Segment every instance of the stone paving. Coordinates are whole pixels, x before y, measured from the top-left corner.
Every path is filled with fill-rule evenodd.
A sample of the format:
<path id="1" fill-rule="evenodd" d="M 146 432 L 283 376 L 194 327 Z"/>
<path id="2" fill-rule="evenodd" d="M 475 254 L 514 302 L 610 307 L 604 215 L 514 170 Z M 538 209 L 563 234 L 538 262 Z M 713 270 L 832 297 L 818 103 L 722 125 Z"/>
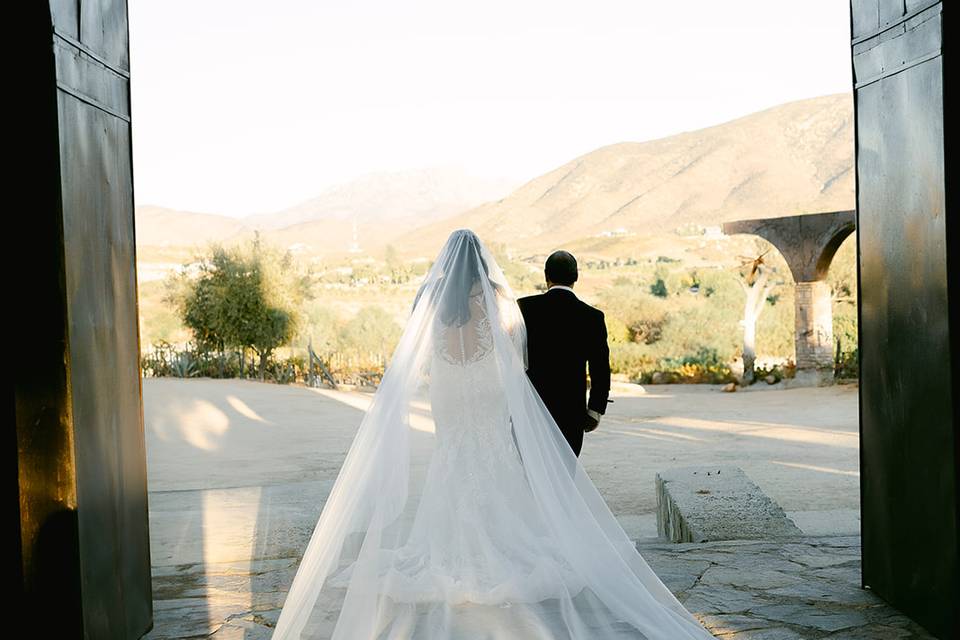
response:
<path id="1" fill-rule="evenodd" d="M 856 388 L 774 389 L 725 394 L 713 386 L 663 386 L 635 393 L 619 389 L 602 426 L 585 445 L 582 458 L 592 479 L 639 549 L 661 578 L 719 639 L 744 640 L 930 638 L 923 630 L 859 586 L 858 432 Z M 269 638 L 298 563 L 369 400 L 369 396 L 248 381 L 155 379 L 143 380 L 148 463 L 150 533 L 154 594 L 154 627 L 147 640 L 202 638 L 257 640 Z M 736 464 L 783 509 L 805 534 L 799 538 L 673 544 L 657 538 L 655 473 L 665 468 L 705 464 Z"/>
<path id="2" fill-rule="evenodd" d="M 725 640 L 797 640 L 801 639 L 870 640 L 927 639 L 934 637 L 868 590 L 860 588 L 860 545 L 859 536 L 802 536 L 772 540 L 724 541 L 701 543 L 671 543 L 656 538 L 639 541 L 637 548 L 662 580 L 717 638 Z M 298 558 L 279 558 L 252 561 L 180 565 L 160 568 L 154 572 L 155 629 L 144 637 L 148 640 L 210 638 L 221 640 L 268 640 L 297 565 Z"/>
<path id="3" fill-rule="evenodd" d="M 726 640 L 783 640 L 828 638 L 854 640 L 915 638 L 920 639 L 933 638 L 924 629 L 888 605 L 873 592 L 860 586 L 860 536 L 799 536 L 774 540 L 724 541 L 697 543 L 672 543 L 661 541 L 645 541 L 637 544 L 641 553 L 662 580 L 716 637 Z"/>

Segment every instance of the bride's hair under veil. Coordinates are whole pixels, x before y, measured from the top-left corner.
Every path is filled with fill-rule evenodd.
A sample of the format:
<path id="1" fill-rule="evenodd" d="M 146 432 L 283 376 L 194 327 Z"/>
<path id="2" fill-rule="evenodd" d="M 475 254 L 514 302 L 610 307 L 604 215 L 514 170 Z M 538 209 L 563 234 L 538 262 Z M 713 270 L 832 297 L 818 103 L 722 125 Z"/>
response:
<path id="1" fill-rule="evenodd" d="M 426 279 L 418 291 L 414 303 L 415 307 L 424 291 L 431 284 L 434 301 L 443 292 L 443 306 L 439 311 L 441 321 L 448 325 L 455 323 L 462 327 L 470 318 L 470 294 L 477 291 L 481 278 L 486 279 L 495 292 L 506 296 L 505 289 L 491 277 L 488 263 L 481 253 L 479 239 L 473 232 L 462 230 L 450 238 L 463 236 L 452 249 L 446 265 L 436 282 Z"/>
<path id="2" fill-rule="evenodd" d="M 352 444 L 306 548 L 276 626 L 273 639 L 493 639 L 620 638 L 677 640 L 713 638 L 653 573 L 603 501 L 525 374 L 526 330 L 512 290 L 492 255 L 472 230 L 462 229 L 452 232 L 416 293 L 411 315 Z"/>

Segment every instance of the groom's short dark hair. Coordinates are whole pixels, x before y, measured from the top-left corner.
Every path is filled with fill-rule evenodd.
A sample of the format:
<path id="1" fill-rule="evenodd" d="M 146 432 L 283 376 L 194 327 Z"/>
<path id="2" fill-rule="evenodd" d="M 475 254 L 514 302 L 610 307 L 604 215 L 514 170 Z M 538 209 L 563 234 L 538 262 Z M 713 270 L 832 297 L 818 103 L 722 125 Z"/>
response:
<path id="1" fill-rule="evenodd" d="M 571 286 L 578 278 L 577 262 L 573 255 L 563 250 L 559 250 L 554 252 L 547 258 L 544 269 L 545 276 L 550 282 L 561 285 Z"/>

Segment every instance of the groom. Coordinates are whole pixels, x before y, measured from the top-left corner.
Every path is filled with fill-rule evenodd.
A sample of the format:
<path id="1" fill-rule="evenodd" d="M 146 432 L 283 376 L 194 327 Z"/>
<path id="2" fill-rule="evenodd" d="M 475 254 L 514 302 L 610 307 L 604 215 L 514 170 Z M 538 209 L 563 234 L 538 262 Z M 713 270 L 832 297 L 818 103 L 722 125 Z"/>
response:
<path id="1" fill-rule="evenodd" d="M 545 293 L 519 298 L 518 302 L 527 330 L 528 376 L 576 455 L 580 454 L 584 433 L 595 429 L 605 411 L 610 387 L 609 351 L 603 312 L 580 300 L 572 289 L 578 278 L 577 264 L 573 255 L 563 250 L 552 253 L 546 260 L 544 272 L 548 289 Z M 588 401 L 585 372 L 588 363 L 591 383 Z"/>

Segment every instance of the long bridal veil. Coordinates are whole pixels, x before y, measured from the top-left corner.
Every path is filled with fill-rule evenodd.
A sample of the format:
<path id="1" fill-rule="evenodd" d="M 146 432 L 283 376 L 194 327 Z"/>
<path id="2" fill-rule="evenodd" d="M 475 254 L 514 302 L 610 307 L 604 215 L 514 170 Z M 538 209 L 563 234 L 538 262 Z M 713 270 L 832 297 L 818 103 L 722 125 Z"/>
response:
<path id="1" fill-rule="evenodd" d="M 462 228 L 451 235 L 421 285 L 404 332 L 361 424 L 305 550 L 274 631 L 273 639 L 581 639 L 623 638 L 676 640 L 713 638 L 655 575 L 605 504 L 525 374 L 526 331 L 512 291 L 492 255 L 473 232 Z"/>

